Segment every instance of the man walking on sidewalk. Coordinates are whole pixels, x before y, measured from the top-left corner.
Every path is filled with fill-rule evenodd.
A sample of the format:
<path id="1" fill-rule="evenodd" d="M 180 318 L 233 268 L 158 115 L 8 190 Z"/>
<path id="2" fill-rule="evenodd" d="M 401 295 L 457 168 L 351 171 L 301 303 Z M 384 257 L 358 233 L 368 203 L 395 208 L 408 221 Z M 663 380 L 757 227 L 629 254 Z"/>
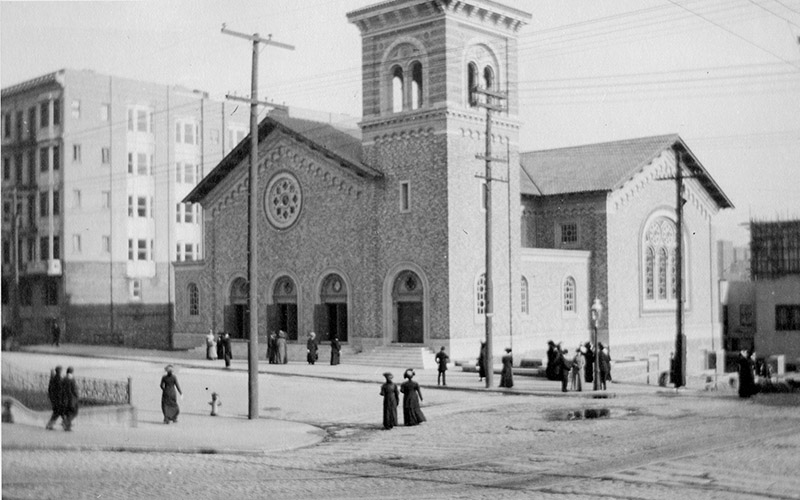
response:
<path id="1" fill-rule="evenodd" d="M 48 396 L 51 403 L 52 413 L 50 420 L 46 425 L 46 430 L 52 430 L 55 423 L 58 418 L 63 417 L 62 388 L 62 367 L 57 365 L 51 373 L 48 389 Z M 62 423 L 66 422 L 62 419 Z"/>
<path id="2" fill-rule="evenodd" d="M 72 423 L 78 413 L 79 403 L 79 393 L 76 382 L 73 375 L 73 368 L 68 366 L 66 376 L 62 383 L 62 393 L 63 411 L 64 427 L 65 431 L 71 431 Z"/>

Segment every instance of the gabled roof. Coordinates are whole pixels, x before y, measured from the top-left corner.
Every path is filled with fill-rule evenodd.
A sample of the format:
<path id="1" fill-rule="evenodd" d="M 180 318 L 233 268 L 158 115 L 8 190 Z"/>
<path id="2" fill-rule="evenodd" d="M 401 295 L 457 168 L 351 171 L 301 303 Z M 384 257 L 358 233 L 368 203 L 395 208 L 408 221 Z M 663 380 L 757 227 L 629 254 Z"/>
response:
<path id="1" fill-rule="evenodd" d="M 686 167 L 694 178 L 704 187 L 720 208 L 733 208 L 732 203 L 685 144 L 678 134 L 664 135 L 557 149 L 520 153 L 521 175 L 520 186 L 521 194 L 543 196 L 576 193 L 611 191 L 619 188 L 642 170 L 667 149 L 674 147 L 685 153 L 683 157 Z"/>
<path id="2" fill-rule="evenodd" d="M 294 139 L 336 162 L 343 168 L 360 177 L 375 178 L 382 177 L 382 173 L 362 162 L 362 143 L 357 130 L 347 133 L 329 124 L 290 117 L 282 112 L 273 112 L 266 116 L 258 126 L 259 143 L 276 130 L 284 133 Z M 250 136 L 249 134 L 182 200 L 191 203 L 201 202 L 209 192 L 243 161 L 249 157 L 250 149 Z"/>

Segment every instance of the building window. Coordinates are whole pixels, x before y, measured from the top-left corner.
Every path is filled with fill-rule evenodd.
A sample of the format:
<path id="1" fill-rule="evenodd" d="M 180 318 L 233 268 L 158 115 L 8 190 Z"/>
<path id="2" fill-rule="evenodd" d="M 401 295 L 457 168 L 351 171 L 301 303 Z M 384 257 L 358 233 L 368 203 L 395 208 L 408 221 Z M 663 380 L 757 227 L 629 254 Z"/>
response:
<path id="1" fill-rule="evenodd" d="M 23 137 L 23 124 L 24 126 L 23 117 L 23 112 L 19 110 L 16 114 L 16 136 L 17 140 L 21 140 Z M 29 121 L 29 127 L 33 127 L 32 123 L 35 122 L 36 109 L 34 108 L 29 109 L 29 118 L 32 110 L 33 119 Z M 31 133 L 35 135 L 35 131 Z"/>
<path id="2" fill-rule="evenodd" d="M 110 119 L 110 105 L 106 103 L 104 103 L 100 105 L 100 120 L 104 122 L 108 122 Z"/>
<path id="3" fill-rule="evenodd" d="M 31 226 L 35 226 L 36 216 L 36 194 L 28 194 L 28 221 Z"/>
<path id="4" fill-rule="evenodd" d="M 101 150 L 101 160 L 102 164 L 109 164 L 110 162 L 110 148 L 104 146 Z"/>
<path id="5" fill-rule="evenodd" d="M 137 242 L 137 253 L 136 253 L 138 261 L 148 261 L 148 253 L 147 240 L 143 239 L 139 239 Z"/>
<path id="6" fill-rule="evenodd" d="M 149 174 L 149 166 L 147 160 L 147 154 L 143 153 L 137 153 L 137 174 L 140 175 L 145 176 Z"/>
<path id="7" fill-rule="evenodd" d="M 136 123 L 137 125 L 136 127 L 138 132 L 148 132 L 148 115 L 147 111 L 142 110 L 138 110 L 136 115 L 137 119 Z"/>
<path id="8" fill-rule="evenodd" d="M 184 206 L 184 222 L 187 223 L 194 223 L 194 205 L 191 203 L 185 203 Z"/>
<path id="9" fill-rule="evenodd" d="M 107 235 L 103 235 L 101 241 L 102 248 L 103 252 L 108 253 L 110 253 L 111 249 L 111 245 L 110 236 Z"/>
<path id="10" fill-rule="evenodd" d="M 194 316 L 199 315 L 199 291 L 197 285 L 191 282 L 188 286 L 189 310 L 189 315 Z"/>
<path id="11" fill-rule="evenodd" d="M 186 163 L 184 166 L 184 182 L 189 184 L 193 184 L 196 182 L 195 179 L 196 178 L 195 173 L 196 166 L 190 163 Z"/>
<path id="12" fill-rule="evenodd" d="M 559 240 L 562 245 L 568 245 L 566 246 L 576 245 L 578 242 L 578 225 L 574 221 L 569 223 L 561 223 L 559 226 L 560 235 Z"/>
<path id="13" fill-rule="evenodd" d="M 10 241 L 6 240 L 2 240 L 3 264 L 11 264 L 11 248 Z M 4 207 L 5 210 L 5 204 Z"/>
<path id="14" fill-rule="evenodd" d="M 73 234 L 72 242 L 73 248 L 72 247 L 73 253 L 77 253 L 80 254 L 82 250 L 81 241 L 81 235 L 79 234 Z"/>
<path id="15" fill-rule="evenodd" d="M 129 294 L 131 299 L 136 300 L 141 300 L 142 288 L 142 283 L 140 279 L 132 279 L 129 283 Z"/>
<path id="16" fill-rule="evenodd" d="M 49 125 L 49 120 L 50 116 L 49 109 L 49 102 L 44 102 L 40 104 L 40 111 L 39 128 L 47 128 Z"/>
<path id="17" fill-rule="evenodd" d="M 400 212 L 410 212 L 410 181 L 400 181 Z"/>
<path id="18" fill-rule="evenodd" d="M 74 118 L 80 118 L 81 114 L 81 101 L 76 99 L 71 101 L 71 113 Z"/>
<path id="19" fill-rule="evenodd" d="M 60 146 L 56 145 L 52 147 L 52 167 L 54 171 L 60 171 Z"/>
<path id="20" fill-rule="evenodd" d="M 15 154 L 15 183 L 21 184 L 23 180 L 23 154 Z"/>
<path id="21" fill-rule="evenodd" d="M 54 216 L 56 216 L 60 215 L 60 191 L 58 190 L 54 190 L 53 193 L 53 207 L 52 205 L 53 210 L 52 211 Z"/>
<path id="22" fill-rule="evenodd" d="M 3 137 L 6 138 L 10 138 L 11 136 L 11 115 L 10 113 L 6 113 L 3 117 Z"/>
<path id="23" fill-rule="evenodd" d="M 9 181 L 11 177 L 11 158 L 6 156 L 2 160 L 3 165 L 2 166 L 3 172 L 2 170 L 3 180 L 5 181 Z"/>
<path id="24" fill-rule="evenodd" d="M 411 82 L 411 109 L 419 109 L 423 103 L 423 92 L 422 69 L 422 64 L 419 62 L 414 62 L 411 66 L 412 79 Z"/>
<path id="25" fill-rule="evenodd" d="M 39 148 L 39 152 L 40 158 L 39 156 L 40 172 L 47 172 L 49 165 L 49 153 L 47 147 Z"/>
<path id="26" fill-rule="evenodd" d="M 494 70 L 489 66 L 485 66 L 483 73 L 483 81 L 484 89 L 488 90 L 492 90 L 494 87 Z"/>
<path id="27" fill-rule="evenodd" d="M 137 197 L 137 216 L 143 218 L 147 218 L 147 197 Z"/>
<path id="28" fill-rule="evenodd" d="M 476 315 L 480 317 L 485 315 L 486 311 L 486 276 L 484 272 L 479 278 L 476 284 L 475 290 L 476 306 Z"/>
<path id="29" fill-rule="evenodd" d="M 53 306 L 58 305 L 58 280 L 54 279 L 49 279 L 45 281 L 44 300 L 44 305 L 49 306 Z"/>
<path id="30" fill-rule="evenodd" d="M 28 109 L 28 114 L 27 131 L 28 135 L 31 139 L 35 139 L 37 131 L 36 126 L 36 121 L 37 109 L 35 106 Z M 22 123 L 21 122 L 18 124 L 19 134 L 18 136 L 21 140 L 22 136 L 22 132 L 21 127 Z M 20 119 L 22 118 L 21 112 L 19 115 Z"/>
<path id="31" fill-rule="evenodd" d="M 82 192 L 78 189 L 74 189 L 73 192 L 73 208 L 77 209 L 81 208 L 82 201 L 81 196 Z"/>
<path id="32" fill-rule="evenodd" d="M 61 258 L 60 251 L 60 237 L 58 236 L 53 236 L 53 254 L 52 258 L 55 259 L 59 259 Z"/>
<path id="33" fill-rule="evenodd" d="M 404 88 L 403 71 L 401 67 L 395 66 L 392 70 L 392 92 L 391 97 L 392 107 L 392 111 L 396 113 L 402 111 L 404 107 Z"/>
<path id="34" fill-rule="evenodd" d="M 81 145 L 79 144 L 73 144 L 73 162 L 81 163 Z"/>
<path id="35" fill-rule="evenodd" d="M 20 302 L 22 306 L 32 306 L 32 289 L 28 281 L 20 281 Z"/>
<path id="36" fill-rule="evenodd" d="M 478 70 L 477 66 L 474 62 L 470 62 L 467 67 L 467 90 L 468 102 L 471 107 L 477 106 L 478 102 L 477 94 L 475 91 L 477 87 L 478 81 Z"/>
<path id="37" fill-rule="evenodd" d="M 44 236 L 39 239 L 40 246 L 39 244 L 39 256 L 42 261 L 46 261 L 50 259 L 50 252 L 49 237 Z"/>
<path id="38" fill-rule="evenodd" d="M 528 297 L 529 295 L 528 280 L 523 275 L 521 278 L 521 313 L 525 315 L 529 314 L 529 301 Z"/>
<path id="39" fill-rule="evenodd" d="M 567 277 L 563 283 L 563 312 L 572 313 L 576 313 L 576 283 L 574 277 Z"/>
<path id="40" fill-rule="evenodd" d="M 109 191 L 103 191 L 101 192 L 102 204 L 102 208 L 107 209 L 111 208 L 111 192 Z"/>
<path id="41" fill-rule="evenodd" d="M 60 99 L 53 99 L 53 125 L 61 125 L 61 103 Z"/>
<path id="42" fill-rule="evenodd" d="M 49 192 L 45 191 L 39 191 L 39 213 L 40 217 L 44 217 L 48 216 L 50 212 L 49 207 Z"/>
<path id="43" fill-rule="evenodd" d="M 800 331 L 800 305 L 775 305 L 775 331 Z"/>
<path id="44" fill-rule="evenodd" d="M 753 304 L 739 304 L 739 322 L 740 326 L 753 326 Z"/>
<path id="45" fill-rule="evenodd" d="M 152 251 L 152 239 L 151 244 L 148 248 L 148 240 L 144 239 L 128 239 L 128 261 L 146 261 L 150 260 Z"/>
<path id="46" fill-rule="evenodd" d="M 677 270 L 676 263 L 677 247 L 676 226 L 672 220 L 663 216 L 654 218 L 646 227 L 643 237 L 642 259 L 643 285 L 643 298 L 646 306 L 659 308 L 674 309 L 677 292 Z M 684 280 L 688 274 L 684 272 Z M 684 269 L 688 269 L 688 266 L 684 265 Z"/>

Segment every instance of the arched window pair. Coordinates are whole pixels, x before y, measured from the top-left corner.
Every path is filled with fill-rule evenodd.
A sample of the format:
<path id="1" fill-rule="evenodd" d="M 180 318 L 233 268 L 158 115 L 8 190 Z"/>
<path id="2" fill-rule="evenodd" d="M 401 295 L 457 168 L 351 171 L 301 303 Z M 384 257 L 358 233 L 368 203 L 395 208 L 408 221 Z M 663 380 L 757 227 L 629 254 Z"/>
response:
<path id="1" fill-rule="evenodd" d="M 677 293 L 677 267 L 676 263 L 677 247 L 677 235 L 675 222 L 666 217 L 657 217 L 650 222 L 645 229 L 643 245 L 643 267 L 644 277 L 643 296 L 645 303 L 656 304 L 661 303 L 668 305 L 675 300 Z"/>
<path id="2" fill-rule="evenodd" d="M 476 283 L 475 290 L 475 314 L 480 317 L 484 315 L 486 311 L 486 274 L 481 274 Z M 520 291 L 521 295 L 521 313 L 526 315 L 529 314 L 529 289 L 527 277 L 521 276 L 521 287 Z"/>
<path id="3" fill-rule="evenodd" d="M 475 107 L 479 101 L 478 94 L 473 91 L 479 87 L 485 90 L 494 90 L 495 82 L 494 70 L 488 65 L 484 67 L 482 74 L 479 74 L 479 69 L 477 63 L 473 62 L 469 62 L 467 68 L 467 90 L 469 98 L 469 105 Z"/>
<path id="4" fill-rule="evenodd" d="M 393 66 L 391 71 L 392 79 L 391 97 L 392 107 L 392 112 L 396 113 L 408 109 L 415 110 L 421 108 L 423 101 L 423 89 L 422 66 L 421 62 L 415 61 L 409 66 L 410 80 L 410 92 L 407 96 L 406 90 L 407 86 L 406 76 L 402 67 L 398 65 Z"/>

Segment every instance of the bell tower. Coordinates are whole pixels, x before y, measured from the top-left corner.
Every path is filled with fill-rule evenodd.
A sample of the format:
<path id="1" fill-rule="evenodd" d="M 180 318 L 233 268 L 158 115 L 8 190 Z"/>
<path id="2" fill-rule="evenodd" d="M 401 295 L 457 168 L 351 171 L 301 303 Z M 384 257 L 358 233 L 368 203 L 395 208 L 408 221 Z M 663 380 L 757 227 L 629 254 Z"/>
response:
<path id="1" fill-rule="evenodd" d="M 378 273 L 387 273 L 379 279 L 392 281 L 394 273 L 403 273 L 403 262 L 426 274 L 420 280 L 430 288 L 423 293 L 423 343 L 436 349 L 448 344 L 451 356 L 475 355 L 484 331 L 481 297 L 485 258 L 484 160 L 480 159 L 486 147 L 486 109 L 480 106 L 484 98 L 470 91 L 474 86 L 505 94 L 503 111 L 493 113 L 491 138 L 494 157 L 507 157 L 507 163 L 494 163 L 494 176 L 503 182 L 492 182 L 492 255 L 496 346 L 504 347 L 515 327 L 514 309 L 519 309 L 520 278 L 516 272 L 520 245 L 520 206 L 518 144 L 519 118 L 517 62 L 518 32 L 532 16 L 492 0 L 388 0 L 348 13 L 348 20 L 359 28 L 362 38 L 362 78 L 363 112 L 361 124 L 365 161 L 384 173 L 383 199 L 376 200 Z M 398 315 L 390 298 L 383 297 L 384 343 L 398 342 Z M 392 290 L 385 282 L 382 289 Z"/>

